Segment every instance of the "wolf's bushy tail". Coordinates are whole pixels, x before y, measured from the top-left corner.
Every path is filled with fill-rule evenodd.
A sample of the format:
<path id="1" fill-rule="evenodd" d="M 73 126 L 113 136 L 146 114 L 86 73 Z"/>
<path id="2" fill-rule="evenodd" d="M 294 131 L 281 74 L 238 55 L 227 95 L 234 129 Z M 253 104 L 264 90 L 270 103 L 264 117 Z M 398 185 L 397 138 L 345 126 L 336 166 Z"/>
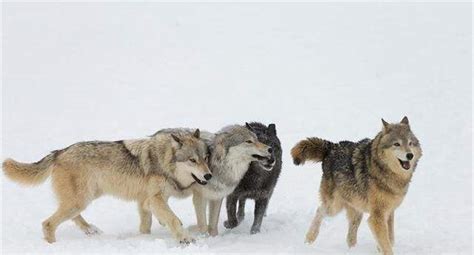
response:
<path id="1" fill-rule="evenodd" d="M 292 148 L 291 153 L 293 160 L 294 164 L 297 165 L 304 164 L 307 160 L 311 161 L 318 162 L 322 161 L 327 154 L 329 150 L 332 143 L 326 140 L 314 137 L 308 138 L 299 142 Z"/>
<path id="2" fill-rule="evenodd" d="M 51 167 L 50 167 L 53 163 L 55 156 L 54 152 L 35 163 L 24 163 L 18 162 L 10 158 L 6 159 L 2 164 L 3 170 L 6 176 L 12 180 L 22 184 L 31 185 L 37 185 L 42 183 L 47 179 L 51 172 Z"/>

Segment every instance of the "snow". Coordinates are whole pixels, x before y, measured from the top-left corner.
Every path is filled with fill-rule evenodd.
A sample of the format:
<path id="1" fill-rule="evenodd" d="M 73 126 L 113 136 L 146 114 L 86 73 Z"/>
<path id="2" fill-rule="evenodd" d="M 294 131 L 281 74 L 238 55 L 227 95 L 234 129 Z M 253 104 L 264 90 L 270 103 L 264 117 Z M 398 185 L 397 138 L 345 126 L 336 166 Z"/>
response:
<path id="1" fill-rule="evenodd" d="M 23 187 L 2 177 L 2 253 L 191 253 L 195 252 L 377 254 L 375 243 L 365 220 L 361 225 L 357 247 L 348 250 L 345 241 L 347 223 L 343 213 L 324 222 L 319 236 L 314 245 L 304 245 L 304 236 L 319 203 L 317 193 L 321 176 L 321 164 L 309 164 L 298 168 L 291 163 L 289 150 L 299 140 L 308 136 L 317 136 L 332 140 L 354 140 L 374 136 L 382 126 L 380 117 L 395 123 L 407 114 L 424 151 L 406 199 L 396 212 L 395 225 L 396 237 L 395 254 L 472 254 L 472 186 L 471 13 L 471 4 L 398 4 L 394 3 L 334 4 L 325 3 L 311 4 L 154 4 L 150 3 L 26 4 L 5 3 L 3 7 L 3 29 L 2 158 L 10 157 L 27 162 L 37 161 L 50 151 L 84 140 L 113 140 L 143 137 L 165 127 L 195 127 L 215 131 L 228 124 L 257 120 L 266 123 L 275 123 L 284 148 L 284 166 L 259 235 L 249 235 L 253 214 L 253 202 L 248 202 L 245 221 L 236 229 L 226 230 L 221 223 L 227 218 L 223 208 L 219 225 L 220 235 L 214 238 L 198 236 L 196 244 L 183 248 L 154 220 L 151 235 L 139 235 L 136 204 L 107 197 L 96 200 L 83 214 L 84 218 L 105 232 L 98 236 L 86 236 L 71 222 L 64 223 L 57 231 L 57 243 L 49 244 L 42 240 L 41 222 L 52 214 L 56 206 L 49 181 L 35 188 Z M 186 227 L 195 224 L 192 200 L 171 199 L 171 207 Z"/>

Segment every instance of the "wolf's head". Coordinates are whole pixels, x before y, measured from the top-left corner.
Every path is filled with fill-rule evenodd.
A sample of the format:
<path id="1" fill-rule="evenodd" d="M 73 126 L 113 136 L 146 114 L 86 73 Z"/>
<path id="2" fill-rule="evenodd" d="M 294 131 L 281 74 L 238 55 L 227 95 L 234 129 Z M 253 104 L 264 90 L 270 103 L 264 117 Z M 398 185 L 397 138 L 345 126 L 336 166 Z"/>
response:
<path id="1" fill-rule="evenodd" d="M 222 160 L 224 156 L 229 158 L 227 159 L 237 160 L 241 162 L 254 162 L 252 161 L 267 162 L 272 156 L 272 148 L 259 141 L 256 134 L 252 132 L 248 125 L 246 127 L 235 125 L 226 128 L 216 136 L 215 156 L 217 160 Z"/>
<path id="2" fill-rule="evenodd" d="M 422 155 L 422 151 L 418 140 L 412 132 L 410 128 L 409 122 L 407 117 L 404 117 L 399 124 L 390 124 L 382 119 L 383 125 L 383 129 L 381 133 L 380 144 L 377 146 L 380 151 L 380 156 L 385 163 L 394 171 L 413 172 L 419 159 Z"/>
<path id="3" fill-rule="evenodd" d="M 271 124 L 267 126 L 256 122 L 246 123 L 246 127 L 250 130 L 257 135 L 258 140 L 271 148 L 271 157 L 263 159 L 258 161 L 258 164 L 260 164 L 261 168 L 267 171 L 271 171 L 275 165 L 275 152 L 280 150 L 279 140 L 276 134 L 276 128 L 275 124 Z"/>
<path id="4" fill-rule="evenodd" d="M 208 147 L 200 137 L 200 132 L 198 128 L 194 133 L 175 133 L 177 134 L 170 133 L 172 143 L 175 153 L 174 157 L 176 165 L 176 176 L 180 182 L 190 182 L 195 181 L 199 184 L 203 185 L 207 184 L 207 181 L 213 177 L 208 167 L 207 162 L 209 153 L 208 151 Z"/>

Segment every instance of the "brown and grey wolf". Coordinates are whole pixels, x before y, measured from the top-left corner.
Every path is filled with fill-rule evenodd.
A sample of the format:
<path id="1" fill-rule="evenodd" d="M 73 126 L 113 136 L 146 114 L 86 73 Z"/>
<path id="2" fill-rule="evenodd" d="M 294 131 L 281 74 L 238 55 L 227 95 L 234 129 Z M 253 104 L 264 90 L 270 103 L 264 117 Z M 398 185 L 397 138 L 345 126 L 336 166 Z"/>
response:
<path id="1" fill-rule="evenodd" d="M 250 233 L 253 234 L 260 232 L 262 221 L 270 199 L 272 195 L 281 171 L 282 165 L 282 150 L 280 141 L 278 137 L 275 124 L 271 124 L 267 126 L 257 122 L 251 122 L 249 125 L 257 136 L 258 140 L 272 148 L 271 158 L 266 162 L 252 162 L 248 170 L 236 188 L 226 199 L 227 219 L 224 223 L 225 228 L 233 228 L 239 225 L 244 218 L 245 212 L 245 205 L 246 199 L 251 199 L 255 200 L 254 218 Z M 237 201 L 239 203 L 237 215 L 236 213 L 237 205 Z"/>
<path id="2" fill-rule="evenodd" d="M 191 187 L 197 183 L 204 185 L 212 176 L 206 162 L 208 153 L 208 147 L 200 137 L 200 131 L 191 132 L 176 130 L 174 132 L 168 131 L 158 132 L 146 139 L 126 140 L 111 142 L 94 141 L 90 142 L 79 142 L 61 150 L 54 151 L 36 163 L 21 163 L 9 158 L 3 162 L 3 169 L 6 176 L 19 183 L 33 185 L 42 183 L 51 175 L 53 188 L 59 203 L 57 211 L 42 223 L 45 240 L 50 243 L 55 242 L 55 231 L 60 224 L 70 219 L 75 222 L 77 226 L 87 234 L 97 232 L 94 226 L 85 221 L 81 214 L 92 201 L 107 194 L 123 199 L 138 202 L 138 208 L 141 220 L 140 233 L 150 233 L 152 214 L 162 223 L 167 226 L 175 238 L 182 243 L 189 243 L 193 240 L 182 226 L 181 222 L 169 207 L 167 201 L 170 196 L 177 197 L 186 197 L 192 193 Z"/>
<path id="3" fill-rule="evenodd" d="M 196 213 L 198 230 L 202 233 L 207 233 L 213 236 L 218 235 L 218 223 L 222 200 L 227 196 L 233 192 L 249 168 L 250 163 L 256 161 L 261 161 L 265 166 L 272 155 L 272 148 L 259 141 L 256 134 L 252 132 L 252 128 L 248 124 L 245 126 L 235 125 L 224 128 L 213 136 L 209 136 L 208 144 L 211 152 L 209 163 L 213 178 L 209 180 L 207 185 L 203 186 L 193 186 L 193 201 Z M 207 224 L 206 213 L 207 204 L 209 204 L 209 224 Z"/>
<path id="4" fill-rule="evenodd" d="M 295 165 L 303 164 L 307 161 L 322 162 L 323 175 L 320 186 L 320 197 L 322 203 L 318 209 L 306 236 L 306 242 L 310 243 L 314 242 L 318 235 L 321 223 L 324 217 L 337 215 L 341 210 L 346 209 L 349 226 L 347 237 L 347 244 L 351 247 L 357 243 L 357 231 L 364 213 L 369 213 L 368 224 L 377 242 L 378 248 L 383 254 L 392 254 L 392 247 L 394 243 L 394 212 L 402 202 L 408 190 L 409 184 L 418 161 L 422 154 L 420 144 L 410 128 L 408 118 L 404 117 L 400 123 L 390 124 L 383 120 L 383 129 L 372 139 L 365 139 L 358 142 L 343 141 L 336 143 L 318 138 L 310 138 L 300 141 L 291 151 Z"/>

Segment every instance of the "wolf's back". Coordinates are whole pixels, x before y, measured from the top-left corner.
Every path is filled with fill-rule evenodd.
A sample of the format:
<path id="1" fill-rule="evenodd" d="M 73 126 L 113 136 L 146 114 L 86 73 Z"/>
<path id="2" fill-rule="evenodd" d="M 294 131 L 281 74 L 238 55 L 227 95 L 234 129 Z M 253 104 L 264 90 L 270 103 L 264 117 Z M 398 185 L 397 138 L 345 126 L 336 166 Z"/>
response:
<path id="1" fill-rule="evenodd" d="M 292 148 L 291 153 L 293 160 L 294 164 L 297 165 L 304 164 L 306 160 L 317 162 L 321 162 L 326 156 L 329 150 L 332 143 L 326 140 L 314 137 L 308 138 L 299 142 Z"/>
<path id="2" fill-rule="evenodd" d="M 51 153 L 40 161 L 35 163 L 24 163 L 18 162 L 10 158 L 5 160 L 2 165 L 3 170 L 6 176 L 12 180 L 22 184 L 33 185 L 37 185 L 43 182 L 47 179 L 51 172 L 50 166 L 53 164 L 55 153 Z"/>

